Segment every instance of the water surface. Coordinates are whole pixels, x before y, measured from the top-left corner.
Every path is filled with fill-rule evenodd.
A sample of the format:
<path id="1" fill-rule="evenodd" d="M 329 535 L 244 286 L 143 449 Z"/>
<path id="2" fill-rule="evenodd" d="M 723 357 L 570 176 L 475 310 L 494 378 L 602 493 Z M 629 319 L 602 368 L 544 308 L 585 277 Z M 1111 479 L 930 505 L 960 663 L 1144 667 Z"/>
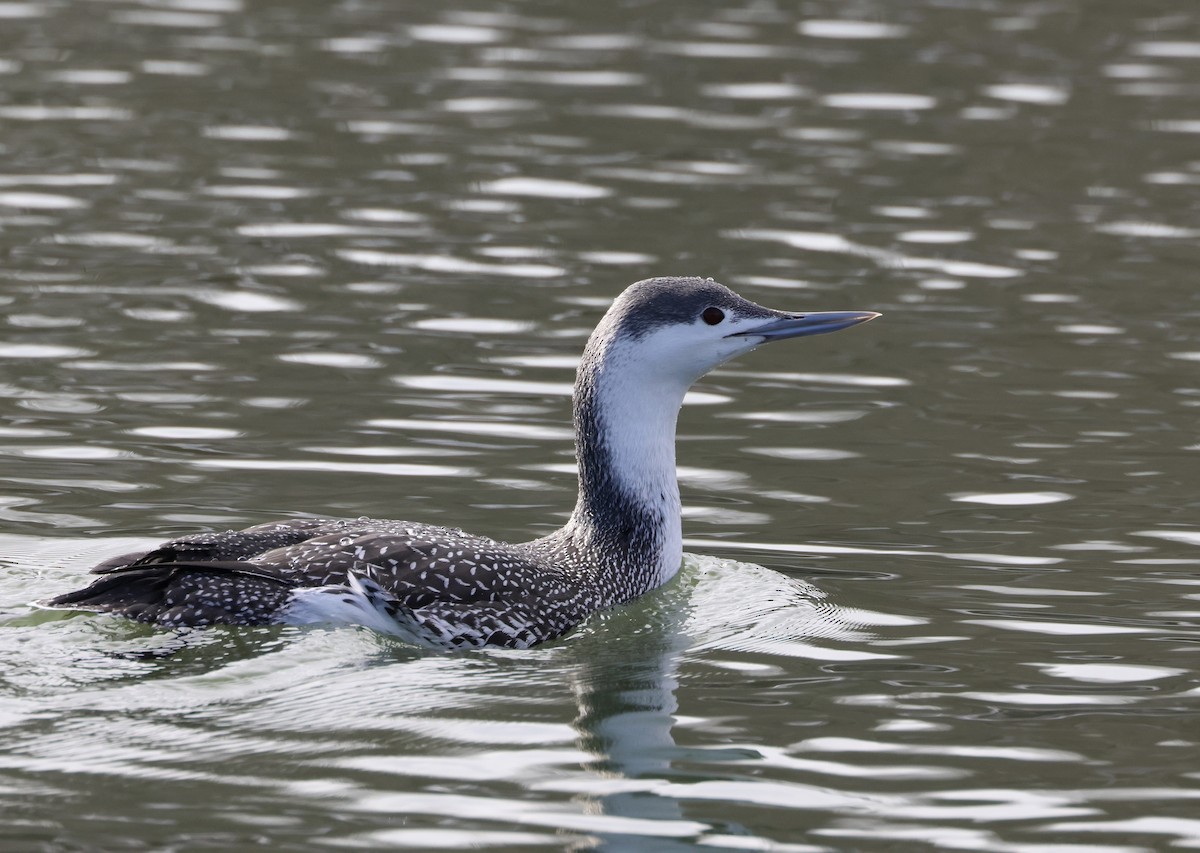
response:
<path id="1" fill-rule="evenodd" d="M 0 841 L 14 849 L 455 848 L 1144 851 L 1200 846 L 1197 728 L 1200 555 L 1196 516 L 1197 304 L 1200 48 L 1192 6 L 1177 0 L 1046 4 L 452 3 L 30 2 L 0 3 L 0 556 Z M 568 400 L 575 358 L 604 307 L 626 283 L 654 274 L 710 274 L 758 302 L 791 310 L 876 309 L 886 317 L 854 332 L 771 346 L 709 375 L 691 394 L 678 428 L 688 559 L 677 582 L 542 649 L 433 655 L 364 631 L 266 628 L 170 634 L 108 618 L 45 613 L 29 603 L 71 588 L 98 558 L 178 535 L 299 515 L 405 517 L 519 541 L 560 525 L 574 500 Z"/>

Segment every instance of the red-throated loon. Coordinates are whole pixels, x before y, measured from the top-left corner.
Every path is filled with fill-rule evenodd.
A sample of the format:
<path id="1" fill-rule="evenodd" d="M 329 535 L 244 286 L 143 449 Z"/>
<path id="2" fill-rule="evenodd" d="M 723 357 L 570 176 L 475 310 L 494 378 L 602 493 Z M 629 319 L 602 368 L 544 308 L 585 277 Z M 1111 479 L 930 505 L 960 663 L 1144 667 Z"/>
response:
<path id="1" fill-rule="evenodd" d="M 87 588 L 55 597 L 47 605 L 105 611 L 161 626 L 296 624 L 327 622 L 362 624 L 424 646 L 447 648 L 495 646 L 525 648 L 558 637 L 595 612 L 636 598 L 674 577 L 682 561 L 681 508 L 675 466 L 675 423 L 687 388 L 716 365 L 768 342 L 841 330 L 880 316 L 867 311 L 784 313 L 749 302 L 711 279 L 662 277 L 634 283 L 616 299 L 587 342 L 574 385 L 573 412 L 580 487 L 575 509 L 562 529 L 532 542 L 509 544 L 447 528 L 402 521 L 306 519 L 267 523 L 243 530 L 194 535 L 167 542 L 151 551 L 111 558 L 91 570 L 101 576 Z"/>

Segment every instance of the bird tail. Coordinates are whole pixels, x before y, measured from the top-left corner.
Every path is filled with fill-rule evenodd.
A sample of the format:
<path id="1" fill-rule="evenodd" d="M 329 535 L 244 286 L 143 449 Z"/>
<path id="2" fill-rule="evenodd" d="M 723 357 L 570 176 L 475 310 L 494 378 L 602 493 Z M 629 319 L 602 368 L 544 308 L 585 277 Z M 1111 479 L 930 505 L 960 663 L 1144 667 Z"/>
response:
<path id="1" fill-rule="evenodd" d="M 240 561 L 199 561 L 140 564 L 108 569 L 89 586 L 40 602 L 41 606 L 108 612 L 138 621 L 174 627 L 226 624 L 265 624 L 278 621 L 277 615 L 290 599 L 295 587 L 290 581 L 273 575 L 256 565 Z"/>

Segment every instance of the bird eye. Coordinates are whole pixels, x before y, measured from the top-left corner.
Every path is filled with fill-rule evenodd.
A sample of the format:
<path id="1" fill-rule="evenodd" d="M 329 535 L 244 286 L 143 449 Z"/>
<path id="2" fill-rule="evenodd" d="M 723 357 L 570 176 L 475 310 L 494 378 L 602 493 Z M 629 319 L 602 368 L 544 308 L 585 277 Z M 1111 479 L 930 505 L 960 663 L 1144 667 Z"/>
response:
<path id="1" fill-rule="evenodd" d="M 725 318 L 724 312 L 720 309 L 716 307 L 707 307 L 702 313 L 702 319 L 709 325 L 716 325 L 722 322 Z"/>

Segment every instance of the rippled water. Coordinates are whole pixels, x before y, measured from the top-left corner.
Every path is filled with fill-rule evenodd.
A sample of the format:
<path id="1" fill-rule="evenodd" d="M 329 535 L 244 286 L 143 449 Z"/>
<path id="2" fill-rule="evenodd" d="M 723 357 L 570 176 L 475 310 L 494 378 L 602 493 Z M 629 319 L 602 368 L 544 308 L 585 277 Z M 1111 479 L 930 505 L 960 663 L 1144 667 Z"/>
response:
<path id="1" fill-rule="evenodd" d="M 8 849 L 483 848 L 1134 851 L 1200 847 L 1199 665 L 1197 238 L 1200 234 L 1200 42 L 1192 3 L 648 3 L 252 3 L 230 0 L 0 2 L 0 457 L 0 845 Z M 688 559 L 679 581 L 542 649 L 434 655 L 361 630 L 242 629 L 170 634 L 108 618 L 40 612 L 30 602 L 73 587 L 96 559 L 171 536 L 299 514 L 404 517 L 521 540 L 561 524 L 575 494 L 568 414 L 574 360 L 603 307 L 628 282 L 654 274 L 708 274 L 775 308 L 883 310 L 870 328 L 767 348 L 707 377 L 690 396 L 678 429 Z"/>

